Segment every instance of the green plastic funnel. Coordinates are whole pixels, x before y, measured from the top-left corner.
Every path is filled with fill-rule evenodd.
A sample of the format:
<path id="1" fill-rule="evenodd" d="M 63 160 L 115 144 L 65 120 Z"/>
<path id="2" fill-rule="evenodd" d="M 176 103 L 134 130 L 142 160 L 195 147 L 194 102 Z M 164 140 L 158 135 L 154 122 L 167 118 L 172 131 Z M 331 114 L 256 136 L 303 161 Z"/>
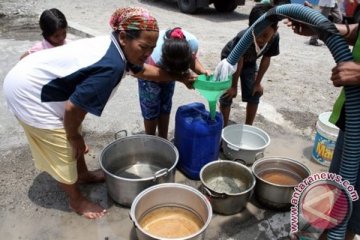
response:
<path id="1" fill-rule="evenodd" d="M 219 81 L 215 81 L 214 76 L 212 75 L 208 76 L 204 75 L 199 75 L 195 82 L 194 83 L 194 88 L 199 91 L 202 96 L 208 100 L 209 106 L 211 119 L 213 120 L 215 119 L 216 111 L 216 104 L 221 95 L 228 89 L 230 88 L 232 84 L 232 80 L 231 76 L 228 76 L 228 78 L 224 80 Z"/>

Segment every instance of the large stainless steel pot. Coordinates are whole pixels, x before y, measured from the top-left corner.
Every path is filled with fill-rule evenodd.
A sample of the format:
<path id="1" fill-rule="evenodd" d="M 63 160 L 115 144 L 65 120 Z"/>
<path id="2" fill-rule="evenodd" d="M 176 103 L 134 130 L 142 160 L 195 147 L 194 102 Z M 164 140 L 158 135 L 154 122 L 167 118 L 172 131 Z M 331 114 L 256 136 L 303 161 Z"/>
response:
<path id="1" fill-rule="evenodd" d="M 141 192 L 134 200 L 131 206 L 130 213 L 130 217 L 134 224 L 137 236 L 139 240 L 156 240 L 160 239 L 165 240 L 169 240 L 169 238 L 162 238 L 155 236 L 144 230 L 139 222 L 147 214 L 152 210 L 163 207 L 177 207 L 186 209 L 192 212 L 201 219 L 203 225 L 199 231 L 186 237 L 180 238 L 171 238 L 171 240 L 201 240 L 205 239 L 205 231 L 209 225 L 212 217 L 212 209 L 211 205 L 205 196 L 195 188 L 183 184 L 175 183 L 163 183 L 148 188 Z"/>
<path id="2" fill-rule="evenodd" d="M 100 157 L 100 165 L 105 174 L 107 189 L 109 194 L 113 200 L 124 206 L 129 207 L 136 196 L 145 189 L 156 184 L 175 181 L 175 169 L 179 156 L 176 147 L 169 141 L 156 136 L 146 135 L 134 135 L 117 139 L 104 148 Z"/>
<path id="3" fill-rule="evenodd" d="M 231 215 L 240 212 L 246 205 L 246 204 L 251 197 L 255 186 L 256 181 L 250 169 L 244 165 L 233 161 L 223 160 L 217 160 L 219 161 L 214 161 L 207 164 L 200 170 L 200 177 L 205 195 L 207 195 L 213 208 L 214 212 L 226 215 Z"/>
<path id="4" fill-rule="evenodd" d="M 289 158 L 279 157 L 268 157 L 257 160 L 253 163 L 252 169 L 257 181 L 255 188 L 255 195 L 258 201 L 263 205 L 270 208 L 277 209 L 289 209 L 291 205 L 291 200 L 294 189 L 300 182 L 311 175 L 310 170 L 306 166 L 299 162 L 295 160 Z M 265 178 L 265 174 L 268 175 L 272 173 L 279 175 L 275 177 L 277 177 L 279 181 L 286 176 L 286 178 L 290 178 L 294 180 L 294 184 L 278 183 L 280 182 L 275 183 L 268 180 L 270 178 Z"/>

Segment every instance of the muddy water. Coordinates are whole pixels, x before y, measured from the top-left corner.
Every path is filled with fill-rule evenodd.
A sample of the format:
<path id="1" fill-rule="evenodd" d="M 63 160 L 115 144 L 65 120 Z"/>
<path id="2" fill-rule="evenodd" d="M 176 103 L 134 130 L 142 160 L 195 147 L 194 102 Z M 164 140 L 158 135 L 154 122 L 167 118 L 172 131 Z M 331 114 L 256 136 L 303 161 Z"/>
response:
<path id="1" fill-rule="evenodd" d="M 201 229 L 204 225 L 203 221 L 194 213 L 184 208 L 178 207 L 161 207 L 148 212 L 144 217 L 140 219 L 139 224 L 143 228 L 145 232 L 149 233 L 154 236 L 162 238 L 184 238 L 196 233 Z"/>
<path id="2" fill-rule="evenodd" d="M 260 174 L 259 177 L 264 180 L 268 182 L 284 186 L 295 186 L 301 182 L 302 180 L 300 177 L 292 173 L 287 171 L 283 171 L 279 169 L 272 169 L 274 170 L 265 171 Z"/>
<path id="3" fill-rule="evenodd" d="M 214 191 L 218 193 L 237 194 L 242 192 L 245 191 L 247 186 L 245 181 L 240 180 L 242 179 L 223 176 L 219 176 L 211 178 L 209 181 L 205 182 L 209 188 Z"/>

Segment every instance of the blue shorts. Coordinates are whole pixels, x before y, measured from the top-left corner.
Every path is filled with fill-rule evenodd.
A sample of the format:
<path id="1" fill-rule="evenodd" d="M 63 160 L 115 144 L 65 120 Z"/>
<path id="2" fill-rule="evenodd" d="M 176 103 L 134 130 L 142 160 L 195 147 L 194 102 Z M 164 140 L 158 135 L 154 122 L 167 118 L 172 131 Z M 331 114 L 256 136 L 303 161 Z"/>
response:
<path id="1" fill-rule="evenodd" d="M 170 114 L 172 106 L 172 99 L 174 92 L 175 82 L 173 81 L 166 83 L 161 83 L 138 79 L 138 85 L 140 105 L 142 113 L 143 119 L 150 120 L 154 119 L 159 118 L 160 114 Z"/>
<path id="2" fill-rule="evenodd" d="M 253 96 L 252 97 L 252 92 L 254 87 L 255 79 L 255 74 L 257 70 L 257 66 L 256 64 L 252 64 L 250 65 L 244 66 L 240 75 L 241 85 L 241 87 L 242 101 L 245 102 L 257 104 L 259 103 L 260 96 L 261 95 L 257 93 Z M 232 98 L 228 98 L 224 97 L 224 93 L 220 98 L 219 101 L 222 106 L 227 107 L 231 106 L 232 102 Z"/>
<path id="3" fill-rule="evenodd" d="M 336 173 L 338 174 L 340 171 L 340 162 L 342 158 L 342 154 L 344 142 L 344 132 L 340 130 L 339 133 L 336 143 L 336 144 L 332 161 L 330 167 L 329 172 Z M 353 208 L 352 213 L 347 225 L 348 229 L 352 231 L 357 234 L 360 234 L 360 200 L 359 200 L 352 202 L 353 204 Z M 359 169 L 357 181 L 354 187 L 357 192 L 360 193 L 360 171 Z"/>

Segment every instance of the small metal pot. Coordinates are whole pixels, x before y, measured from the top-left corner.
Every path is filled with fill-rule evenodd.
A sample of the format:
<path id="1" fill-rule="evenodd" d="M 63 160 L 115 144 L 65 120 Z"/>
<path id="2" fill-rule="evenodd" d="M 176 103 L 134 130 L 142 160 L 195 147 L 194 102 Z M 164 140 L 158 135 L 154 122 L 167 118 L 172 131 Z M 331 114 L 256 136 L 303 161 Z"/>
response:
<path id="1" fill-rule="evenodd" d="M 265 149 L 270 143 L 270 137 L 266 132 L 259 128 L 253 126 L 241 124 L 234 124 L 226 127 L 222 130 L 222 144 L 223 152 L 226 158 L 230 160 L 235 160 L 243 162 L 244 164 L 251 165 L 254 161 L 263 157 Z"/>
<path id="2" fill-rule="evenodd" d="M 289 158 L 279 157 L 267 157 L 255 161 L 252 167 L 252 171 L 255 176 L 257 181 L 255 189 L 255 195 L 257 200 L 263 205 L 269 208 L 281 210 L 288 210 L 291 205 L 291 200 L 294 189 L 302 180 L 310 176 L 311 174 L 310 170 L 306 166 L 295 160 Z M 296 183 L 292 184 L 278 183 L 271 182 L 264 178 L 265 173 L 270 173 L 272 172 L 285 174 L 293 179 Z"/>
<path id="3" fill-rule="evenodd" d="M 200 177 L 204 194 L 207 195 L 215 212 L 225 215 L 231 215 L 239 212 L 244 208 L 251 197 L 255 186 L 256 181 L 250 169 L 244 165 L 233 161 L 223 160 L 217 160 L 219 161 L 214 161 L 207 164 L 200 170 Z"/>
<path id="4" fill-rule="evenodd" d="M 203 240 L 205 239 L 205 231 L 209 225 L 212 217 L 212 210 L 211 205 L 205 196 L 195 188 L 183 184 L 173 183 L 163 183 L 148 188 L 141 192 L 134 200 L 131 206 L 130 213 L 130 217 L 134 225 L 138 239 L 141 240 L 156 240 L 160 239 L 165 240 L 170 240 L 167 238 L 162 238 L 153 235 L 143 229 L 139 222 L 144 216 L 152 210 L 163 207 L 177 207 L 186 209 L 194 213 L 200 219 L 203 224 L 202 228 L 198 232 L 183 238 L 171 238 L 171 240 Z"/>
<path id="5" fill-rule="evenodd" d="M 117 139 L 104 148 L 100 156 L 100 165 L 105 174 L 107 189 L 112 199 L 118 203 L 129 208 L 133 200 L 142 190 L 159 183 L 174 182 L 175 178 L 176 165 L 179 157 L 177 149 L 170 141 L 156 136 L 146 135 L 134 135 Z"/>

